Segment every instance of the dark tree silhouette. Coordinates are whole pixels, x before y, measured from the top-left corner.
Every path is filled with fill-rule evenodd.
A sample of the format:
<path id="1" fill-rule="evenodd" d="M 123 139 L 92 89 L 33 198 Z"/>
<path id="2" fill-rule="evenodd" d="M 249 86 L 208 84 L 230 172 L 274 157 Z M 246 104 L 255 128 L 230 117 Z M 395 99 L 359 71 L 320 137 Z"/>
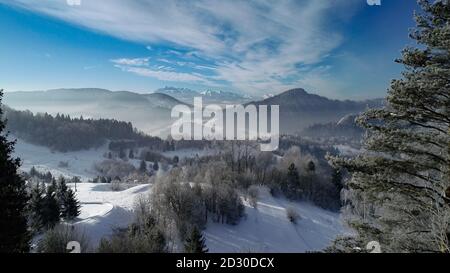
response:
<path id="1" fill-rule="evenodd" d="M 147 170 L 147 166 L 145 161 L 143 160 L 141 160 L 139 170 L 141 173 L 145 173 Z"/>
<path id="2" fill-rule="evenodd" d="M 15 143 L 8 140 L 5 130 L 5 123 L 3 120 L 3 114 L 1 104 L 4 90 L 0 90 L 0 252 L 28 252 L 30 237 L 27 226 L 26 212 L 26 208 L 29 197 L 26 191 L 25 181 L 18 175 L 18 169 L 20 165 L 20 160 L 12 158 L 12 154 Z"/>

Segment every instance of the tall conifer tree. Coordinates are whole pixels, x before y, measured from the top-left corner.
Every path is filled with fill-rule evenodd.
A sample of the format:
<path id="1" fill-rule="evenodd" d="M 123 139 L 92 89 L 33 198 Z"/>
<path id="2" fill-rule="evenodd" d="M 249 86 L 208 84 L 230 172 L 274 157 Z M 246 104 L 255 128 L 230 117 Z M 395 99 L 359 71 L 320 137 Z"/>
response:
<path id="1" fill-rule="evenodd" d="M 5 123 L 1 106 L 3 94 L 3 90 L 0 90 L 0 252 L 29 252 L 29 242 L 30 238 L 27 226 L 26 211 L 27 202 L 29 198 L 26 189 L 25 181 L 18 175 L 18 169 L 20 165 L 20 160 L 12 158 L 12 154 L 15 143 L 8 140 L 5 130 Z"/>
<path id="2" fill-rule="evenodd" d="M 433 1 L 419 0 L 422 12 L 415 14 L 417 26 L 409 36 L 417 42 L 417 47 L 406 47 L 398 63 L 403 64 L 405 68 L 401 79 L 393 80 L 388 93 L 387 104 L 383 109 L 370 110 L 359 117 L 358 121 L 368 132 L 365 142 L 365 152 L 355 159 L 330 158 L 335 165 L 345 167 L 353 176 L 348 183 L 350 204 L 346 209 L 349 223 L 358 233 L 359 242 L 366 243 L 373 240 L 379 241 L 383 252 L 449 252 L 448 236 L 450 216 L 449 197 L 446 193 L 449 188 L 450 99 L 450 2 L 442 0 Z"/>

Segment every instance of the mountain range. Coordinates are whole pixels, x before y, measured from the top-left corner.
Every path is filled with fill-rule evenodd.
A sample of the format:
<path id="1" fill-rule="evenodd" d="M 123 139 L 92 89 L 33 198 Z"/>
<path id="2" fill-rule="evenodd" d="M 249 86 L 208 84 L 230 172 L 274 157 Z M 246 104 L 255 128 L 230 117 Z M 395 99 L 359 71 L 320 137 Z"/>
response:
<path id="1" fill-rule="evenodd" d="M 303 89 L 299 88 L 286 91 L 278 95 L 269 97 L 260 101 L 254 101 L 247 104 L 264 105 L 280 105 L 280 132 L 287 133 L 298 133 L 304 129 L 314 124 L 319 124 L 339 121 L 343 117 L 350 114 L 358 114 L 370 108 L 381 108 L 384 104 L 384 99 L 374 99 L 361 101 L 343 100 L 334 100 L 314 94 L 310 94 Z"/>
<path id="2" fill-rule="evenodd" d="M 339 121 L 344 115 L 360 113 L 368 108 L 382 107 L 384 99 L 365 100 L 367 101 L 334 100 L 308 93 L 303 89 L 293 89 L 265 99 L 248 102 L 250 97 L 228 92 L 199 92 L 188 89 L 166 87 L 158 90 L 154 93 L 141 94 L 127 91 L 111 91 L 104 89 L 89 88 L 79 89 L 59 89 L 44 91 L 20 92 L 5 92 L 4 103 L 17 110 L 29 110 L 33 112 L 46 112 L 50 114 L 62 113 L 74 116 L 80 116 L 94 118 L 113 118 L 119 120 L 132 122 L 135 127 L 142 131 L 152 135 L 166 136 L 170 131 L 170 127 L 173 121 L 170 116 L 172 107 L 179 104 L 191 105 L 195 96 L 202 96 L 205 103 L 233 104 L 280 105 L 280 133 L 297 133 L 310 125 Z"/>
<path id="3" fill-rule="evenodd" d="M 253 98 L 247 95 L 242 95 L 237 93 L 218 90 L 214 90 L 196 91 L 191 89 L 185 88 L 167 87 L 158 89 L 154 93 L 160 93 L 168 95 L 173 97 L 182 102 L 189 104 L 193 104 L 194 97 L 202 97 L 204 103 L 213 104 L 222 104 L 220 105 L 229 104 L 241 104 L 252 100 Z"/>

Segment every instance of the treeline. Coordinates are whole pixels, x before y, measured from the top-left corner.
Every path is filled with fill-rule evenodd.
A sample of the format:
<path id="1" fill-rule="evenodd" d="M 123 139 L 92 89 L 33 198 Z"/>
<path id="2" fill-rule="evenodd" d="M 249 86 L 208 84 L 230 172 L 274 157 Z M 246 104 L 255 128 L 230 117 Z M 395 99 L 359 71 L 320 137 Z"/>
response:
<path id="1" fill-rule="evenodd" d="M 134 129 L 131 123 L 119 121 L 112 119 L 101 119 L 97 120 L 91 119 L 84 119 L 82 116 L 78 118 L 73 118 L 68 115 L 60 114 L 53 116 L 47 113 L 41 114 L 34 114 L 29 111 L 19 111 L 5 107 L 5 116 L 7 120 L 7 129 L 17 137 L 34 144 L 45 146 L 58 151 L 66 152 L 87 149 L 100 146 L 107 140 L 132 139 L 139 139 L 144 137 Z"/>
<path id="2" fill-rule="evenodd" d="M 110 142 L 108 148 L 112 151 L 117 152 L 144 147 L 154 151 L 173 151 L 178 149 L 193 148 L 203 148 L 212 144 L 207 141 L 175 141 L 171 139 L 164 140 L 158 137 L 150 136 L 138 131 L 130 122 L 119 121 L 114 119 L 87 119 L 82 117 L 71 117 L 70 115 L 58 114 L 54 116 L 47 113 L 41 113 L 35 114 L 30 111 L 20 111 L 12 109 L 6 106 L 2 106 L 7 120 L 7 130 L 17 137 L 34 144 L 48 147 L 54 150 L 64 152 L 75 151 L 93 148 L 103 145 L 108 139 Z"/>
<path id="3" fill-rule="evenodd" d="M 131 151 L 133 152 L 139 148 L 145 148 L 145 150 L 153 151 L 162 152 L 174 151 L 184 149 L 198 149 L 200 150 L 205 148 L 218 147 L 216 142 L 205 140 L 200 141 L 190 140 L 182 140 L 174 141 L 170 136 L 164 140 L 158 137 L 150 136 L 142 134 L 138 134 L 134 139 L 124 139 L 112 141 L 109 143 L 108 147 L 110 151 L 117 153 L 118 157 L 123 159 L 128 156 L 131 160 L 136 154 L 135 152 L 133 156 L 129 153 L 127 154 L 126 151 L 130 152 Z"/>

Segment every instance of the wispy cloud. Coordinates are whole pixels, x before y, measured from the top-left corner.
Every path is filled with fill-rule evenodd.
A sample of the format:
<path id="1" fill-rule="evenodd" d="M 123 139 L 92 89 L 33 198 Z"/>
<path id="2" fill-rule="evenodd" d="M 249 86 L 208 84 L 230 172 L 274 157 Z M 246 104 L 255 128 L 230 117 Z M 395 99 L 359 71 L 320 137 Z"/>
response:
<path id="1" fill-rule="evenodd" d="M 148 66 L 150 58 L 148 57 L 146 58 L 135 58 L 129 59 L 131 58 L 124 58 L 110 60 L 112 61 L 110 62 L 121 65 L 136 66 Z"/>
<path id="2" fill-rule="evenodd" d="M 123 71 L 133 73 L 142 76 L 155 78 L 162 81 L 176 82 L 180 82 L 197 83 L 206 85 L 215 86 L 216 84 L 203 77 L 200 75 L 193 74 L 191 73 L 187 73 L 168 71 L 162 67 L 150 68 L 152 67 L 138 67 L 122 65 L 114 65 Z"/>
<path id="3" fill-rule="evenodd" d="M 197 73 L 191 73 L 179 72 L 175 71 L 176 69 L 171 66 L 150 63 L 150 57 L 144 58 L 122 58 L 109 60 L 114 64 L 115 67 L 120 69 L 123 71 L 146 77 L 151 77 L 162 81 L 179 82 L 195 83 L 207 85 L 212 86 L 216 86 L 217 84 L 210 80 L 205 76 L 201 74 Z M 171 61 L 164 59 L 158 59 L 157 61 L 161 63 L 167 63 L 173 65 L 183 66 L 188 63 L 183 62 Z"/>
<path id="4" fill-rule="evenodd" d="M 154 0 L 95 0 L 83 1 L 81 6 L 73 7 L 67 5 L 65 0 L 52 1 L 42 0 L 0 0 L 1 3 L 11 4 L 45 14 L 117 37 L 144 43 L 150 51 L 154 49 L 153 45 L 160 44 L 184 50 L 171 50 L 168 54 L 176 57 L 177 66 L 188 67 L 209 73 L 204 75 L 184 70 L 170 71 L 149 67 L 149 58 L 123 59 L 111 60 L 115 65 L 125 71 L 162 80 L 193 82 L 211 85 L 224 84 L 238 90 L 255 94 L 261 94 L 280 91 L 300 83 L 306 74 L 322 61 L 342 43 L 343 38 L 336 25 L 344 20 L 360 0 L 286 0 L 272 1 L 206 0 L 188 1 L 168 0 L 164 1 Z M 314 77 L 320 72 L 314 71 Z"/>

